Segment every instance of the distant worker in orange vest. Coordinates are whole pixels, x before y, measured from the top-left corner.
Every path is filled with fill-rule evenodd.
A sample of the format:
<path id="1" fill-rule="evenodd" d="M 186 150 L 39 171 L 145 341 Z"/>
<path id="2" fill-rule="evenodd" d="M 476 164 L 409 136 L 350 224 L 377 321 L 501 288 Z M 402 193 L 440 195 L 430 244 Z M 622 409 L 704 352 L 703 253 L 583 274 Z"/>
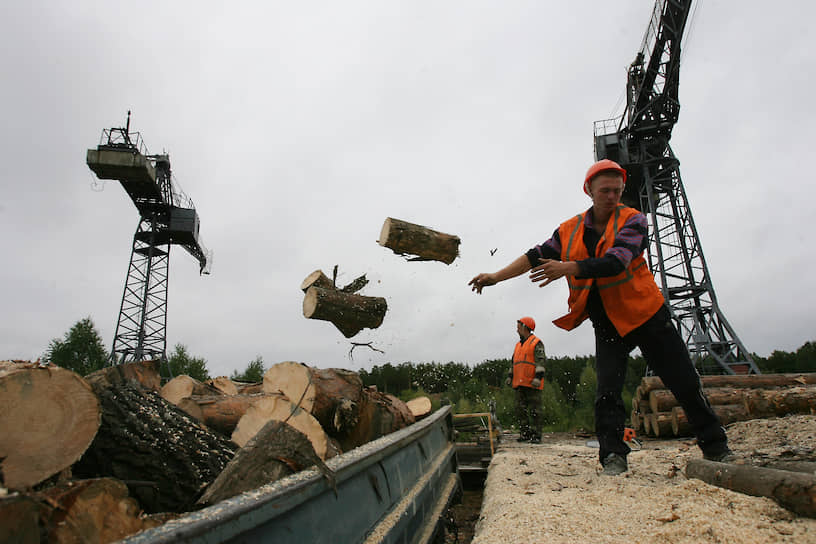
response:
<path id="1" fill-rule="evenodd" d="M 507 380 L 507 384 L 512 386 L 516 393 L 515 401 L 516 413 L 520 431 L 519 442 L 541 443 L 542 426 L 541 415 L 541 409 L 543 382 L 545 370 L 546 357 L 544 345 L 539 338 L 532 334 L 535 328 L 535 320 L 531 317 L 522 317 L 517 322 L 517 329 L 519 340 L 515 347 L 512 359 L 512 365 Z"/>
<path id="2" fill-rule="evenodd" d="M 591 208 L 561 224 L 548 241 L 536 246 L 497 272 L 477 274 L 469 283 L 478 294 L 484 288 L 531 271 L 529 279 L 543 287 L 562 277 L 566 277 L 569 293 L 569 313 L 553 322 L 562 329 L 573 330 L 589 317 L 595 332 L 597 385 L 595 405 L 595 427 L 600 448 L 599 457 L 604 474 L 617 475 L 628 470 L 627 456 L 630 449 L 623 439 L 626 414 L 621 395 L 630 352 L 636 347 L 640 349 L 649 366 L 672 392 L 684 410 L 705 459 L 726 462 L 733 458 L 724 429 L 705 397 L 699 376 L 682 339 L 674 325 L 664 299 L 643 257 L 643 252 L 648 246 L 647 220 L 644 214 L 620 203 L 626 180 L 626 170 L 613 161 L 605 159 L 592 164 L 584 179 L 583 190 L 593 201 Z"/>

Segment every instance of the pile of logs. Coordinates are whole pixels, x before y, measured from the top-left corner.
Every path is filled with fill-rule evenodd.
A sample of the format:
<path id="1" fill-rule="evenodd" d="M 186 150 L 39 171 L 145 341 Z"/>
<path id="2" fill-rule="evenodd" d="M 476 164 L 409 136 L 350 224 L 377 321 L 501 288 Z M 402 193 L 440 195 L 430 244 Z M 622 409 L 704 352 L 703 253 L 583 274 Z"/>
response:
<path id="1" fill-rule="evenodd" d="M 111 542 L 175 517 L 316 465 L 333 485 L 333 475 L 322 461 L 413 423 L 426 407 L 421 402 L 416 416 L 402 400 L 364 386 L 356 373 L 340 369 L 319 369 L 291 361 L 275 365 L 266 372 L 262 383 L 244 384 L 222 377 L 202 383 L 188 376 L 178 376 L 160 388 L 158 360 L 112 366 L 82 378 L 68 369 L 37 363 L 0 360 L 0 542 L 12 541 L 23 534 L 53 542 Z"/>
<path id="2" fill-rule="evenodd" d="M 816 373 L 795 374 L 727 375 L 705 376 L 701 378 L 703 389 L 713 409 L 719 417 L 723 425 L 746 420 L 782 416 L 789 414 L 807 414 L 816 413 Z M 692 436 L 693 432 L 682 408 L 670 390 L 666 388 L 658 376 L 643 377 L 632 400 L 631 426 L 641 434 L 654 437 L 681 437 Z"/>

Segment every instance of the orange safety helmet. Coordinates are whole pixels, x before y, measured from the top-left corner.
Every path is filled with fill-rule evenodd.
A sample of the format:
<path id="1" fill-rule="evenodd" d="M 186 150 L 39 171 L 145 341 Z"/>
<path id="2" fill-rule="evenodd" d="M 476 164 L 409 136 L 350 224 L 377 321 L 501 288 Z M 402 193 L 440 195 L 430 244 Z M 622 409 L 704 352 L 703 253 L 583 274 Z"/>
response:
<path id="1" fill-rule="evenodd" d="M 589 190 L 589 186 L 592 179 L 601 173 L 607 171 L 615 171 L 623 176 L 624 187 L 626 182 L 627 176 L 627 171 L 617 163 L 608 159 L 603 159 L 593 164 L 587 171 L 583 188 L 584 192 L 588 195 L 590 195 Z"/>
<path id="2" fill-rule="evenodd" d="M 534 331 L 536 326 L 535 321 L 532 317 L 523 317 L 518 320 L 518 322 L 526 326 L 529 330 Z"/>

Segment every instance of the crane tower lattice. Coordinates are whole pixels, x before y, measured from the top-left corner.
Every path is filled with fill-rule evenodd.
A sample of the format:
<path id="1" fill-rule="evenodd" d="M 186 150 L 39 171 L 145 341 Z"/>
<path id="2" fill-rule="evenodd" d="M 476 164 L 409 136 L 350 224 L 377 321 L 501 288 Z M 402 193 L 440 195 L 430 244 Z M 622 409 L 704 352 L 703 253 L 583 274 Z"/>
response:
<path id="1" fill-rule="evenodd" d="M 200 221 L 192 201 L 174 181 L 168 154 L 149 154 L 140 134 L 130 132 L 130 111 L 125 128 L 104 129 L 98 147 L 87 151 L 86 163 L 99 179 L 118 180 L 133 202 L 139 214 L 139 221 L 133 238 L 131 255 L 110 358 L 111 364 L 150 359 L 167 361 L 166 350 L 167 302 L 169 273 L 169 258 L 171 246 L 180 245 L 197 260 L 202 274 L 209 274 L 212 261 L 212 252 L 206 249 L 199 234 Z"/>

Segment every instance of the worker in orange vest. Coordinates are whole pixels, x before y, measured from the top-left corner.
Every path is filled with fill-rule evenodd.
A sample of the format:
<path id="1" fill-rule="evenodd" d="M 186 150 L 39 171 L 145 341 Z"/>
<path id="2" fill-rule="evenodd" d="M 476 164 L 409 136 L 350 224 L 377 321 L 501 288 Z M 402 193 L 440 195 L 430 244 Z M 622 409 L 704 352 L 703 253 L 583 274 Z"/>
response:
<path id="1" fill-rule="evenodd" d="M 517 329 L 519 340 L 515 347 L 512 359 L 512 365 L 506 382 L 516 391 L 515 403 L 517 420 L 519 425 L 520 433 L 519 442 L 541 443 L 542 426 L 541 417 L 541 409 L 543 382 L 546 358 L 543 342 L 533 334 L 535 327 L 535 320 L 531 317 L 522 317 L 517 322 Z"/>
<path id="2" fill-rule="evenodd" d="M 564 276 L 569 289 L 569 313 L 553 322 L 560 327 L 571 331 L 589 317 L 595 332 L 597 385 L 595 405 L 595 422 L 599 445 L 599 457 L 604 474 L 616 475 L 628 470 L 627 456 L 631 448 L 622 440 L 626 415 L 621 395 L 630 352 L 636 347 L 640 349 L 649 366 L 672 392 L 684 410 L 705 458 L 717 461 L 729 461 L 734 457 L 728 447 L 726 433 L 704 394 L 699 376 L 682 339 L 672 321 L 668 308 L 643 256 L 648 245 L 647 220 L 644 214 L 620 203 L 626 180 L 626 170 L 613 161 L 605 159 L 592 164 L 584 178 L 583 190 L 592 200 L 592 207 L 562 223 L 549 240 L 536 246 L 497 272 L 477 274 L 469 283 L 478 294 L 486 287 L 531 271 L 529 280 L 543 287 Z"/>

